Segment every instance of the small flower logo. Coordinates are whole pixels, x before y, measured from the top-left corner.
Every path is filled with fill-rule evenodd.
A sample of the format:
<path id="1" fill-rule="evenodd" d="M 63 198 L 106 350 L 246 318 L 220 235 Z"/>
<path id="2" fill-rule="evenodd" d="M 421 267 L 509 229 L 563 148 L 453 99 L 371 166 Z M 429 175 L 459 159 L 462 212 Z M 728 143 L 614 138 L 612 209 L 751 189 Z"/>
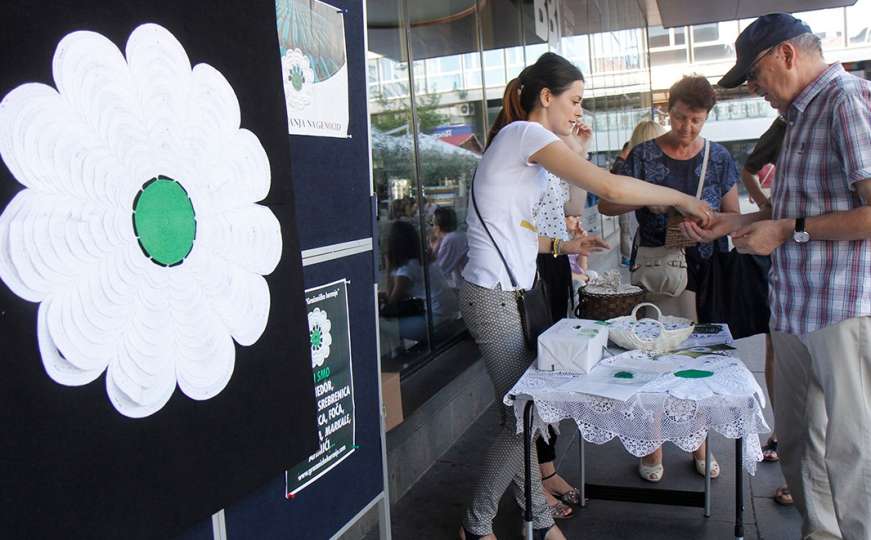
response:
<path id="1" fill-rule="evenodd" d="M 328 317 L 327 313 L 319 308 L 315 308 L 308 316 L 310 332 L 310 342 L 313 368 L 322 366 L 330 353 L 330 347 L 332 343 L 331 328 L 331 322 Z"/>
<path id="2" fill-rule="evenodd" d="M 308 57 L 303 54 L 300 49 L 288 49 L 282 59 L 282 69 L 287 105 L 296 110 L 302 110 L 308 107 L 313 101 L 311 94 L 312 88 L 315 78 Z"/>

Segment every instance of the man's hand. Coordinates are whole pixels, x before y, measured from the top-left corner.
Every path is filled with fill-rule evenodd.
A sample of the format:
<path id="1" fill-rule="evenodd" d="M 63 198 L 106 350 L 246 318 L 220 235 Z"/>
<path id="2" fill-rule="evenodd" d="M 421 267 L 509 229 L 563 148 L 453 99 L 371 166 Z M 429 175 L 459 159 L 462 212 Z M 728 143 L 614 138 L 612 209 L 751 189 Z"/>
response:
<path id="1" fill-rule="evenodd" d="M 594 252 L 607 251 L 611 246 L 599 236 L 583 235 L 560 243 L 560 251 L 564 254 L 573 254 L 588 255 Z"/>
<path id="2" fill-rule="evenodd" d="M 680 224 L 680 228 L 685 237 L 693 241 L 707 243 L 732 233 L 741 227 L 740 214 L 714 212 L 710 224 L 705 228 L 701 227 L 693 221 L 685 221 Z"/>
<path id="3" fill-rule="evenodd" d="M 741 253 L 760 255 L 768 255 L 792 237 L 795 220 L 791 219 L 780 219 L 778 220 L 762 220 L 741 228 L 732 235 L 734 246 Z"/>

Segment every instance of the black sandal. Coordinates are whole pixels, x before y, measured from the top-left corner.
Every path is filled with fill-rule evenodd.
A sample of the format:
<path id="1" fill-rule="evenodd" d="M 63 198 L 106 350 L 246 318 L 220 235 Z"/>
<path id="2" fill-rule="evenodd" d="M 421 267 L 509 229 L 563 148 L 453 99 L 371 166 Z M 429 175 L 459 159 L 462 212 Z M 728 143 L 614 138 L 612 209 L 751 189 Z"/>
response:
<path id="1" fill-rule="evenodd" d="M 551 492 L 554 497 L 561 502 L 567 505 L 580 505 L 581 501 L 580 492 L 577 488 L 573 488 L 561 494 Z M 553 473 L 541 478 L 542 486 L 544 481 L 557 475 L 557 470 Z"/>

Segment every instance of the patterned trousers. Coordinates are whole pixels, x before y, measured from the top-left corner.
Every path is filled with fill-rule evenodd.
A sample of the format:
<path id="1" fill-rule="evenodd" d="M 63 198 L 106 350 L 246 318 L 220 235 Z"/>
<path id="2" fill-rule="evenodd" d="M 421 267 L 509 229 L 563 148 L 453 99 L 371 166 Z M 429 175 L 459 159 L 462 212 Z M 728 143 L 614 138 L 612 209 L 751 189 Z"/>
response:
<path id="1" fill-rule="evenodd" d="M 495 389 L 496 399 L 500 401 L 530 365 L 534 356 L 525 346 L 516 300 L 513 291 L 502 291 L 500 287 L 488 289 L 464 281 L 460 293 L 460 308 L 467 327 L 481 350 L 484 362 Z M 501 429 L 488 451 L 474 489 L 471 505 L 465 511 L 463 525 L 471 534 L 486 535 L 492 533 L 492 522 L 496 515 L 500 498 L 509 485 L 513 486 L 514 496 L 519 506 L 524 509 L 524 451 L 523 436 L 517 433 L 515 416 L 512 411 L 508 411 Z M 554 522 L 543 493 L 535 446 L 532 445 L 532 508 L 534 528 L 550 528 Z"/>

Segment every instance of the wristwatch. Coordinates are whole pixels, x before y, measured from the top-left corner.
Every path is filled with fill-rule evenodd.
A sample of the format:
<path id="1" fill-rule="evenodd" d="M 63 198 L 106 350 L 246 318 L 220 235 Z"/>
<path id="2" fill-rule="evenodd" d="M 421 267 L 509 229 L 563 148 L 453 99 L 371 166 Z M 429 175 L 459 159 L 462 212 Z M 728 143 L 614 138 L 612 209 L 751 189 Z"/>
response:
<path id="1" fill-rule="evenodd" d="M 805 218 L 801 217 L 802 218 L 796 218 L 795 222 L 795 226 L 793 234 L 793 240 L 797 243 L 802 244 L 807 243 L 810 239 L 810 235 L 805 229 Z"/>

